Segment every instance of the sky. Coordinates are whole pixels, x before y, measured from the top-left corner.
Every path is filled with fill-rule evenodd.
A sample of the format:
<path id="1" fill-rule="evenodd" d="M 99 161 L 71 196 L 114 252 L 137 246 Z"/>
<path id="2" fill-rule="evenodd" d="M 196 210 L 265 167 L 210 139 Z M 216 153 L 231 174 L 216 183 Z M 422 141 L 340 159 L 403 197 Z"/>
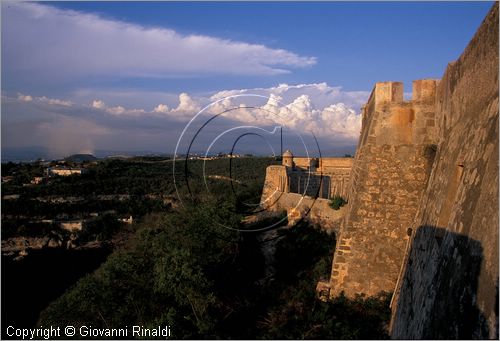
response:
<path id="1" fill-rule="evenodd" d="M 447 64 L 459 57 L 491 7 L 493 2 L 130 2 L 23 2 L 3 1 L 1 5 L 1 91 L 2 161 L 27 150 L 35 150 L 47 157 L 59 157 L 75 153 L 97 153 L 101 151 L 184 153 L 191 143 L 191 151 L 199 153 L 226 151 L 240 135 L 247 134 L 238 141 L 235 151 L 271 154 L 279 149 L 278 127 L 282 127 L 285 144 L 297 154 L 318 153 L 332 155 L 354 152 L 361 126 L 359 109 L 366 101 L 376 81 L 404 81 L 406 98 L 411 97 L 411 81 L 424 78 L 441 78 Z"/>

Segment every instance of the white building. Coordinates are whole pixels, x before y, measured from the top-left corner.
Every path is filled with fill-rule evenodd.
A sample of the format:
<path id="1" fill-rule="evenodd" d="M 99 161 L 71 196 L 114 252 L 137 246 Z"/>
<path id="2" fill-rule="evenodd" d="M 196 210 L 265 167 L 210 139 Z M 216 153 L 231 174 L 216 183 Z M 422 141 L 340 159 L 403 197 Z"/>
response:
<path id="1" fill-rule="evenodd" d="M 75 168 L 59 167 L 55 167 L 53 168 L 48 168 L 48 171 L 49 175 L 66 176 L 76 174 L 80 175 L 86 173 L 87 171 L 86 169 L 82 168 Z"/>

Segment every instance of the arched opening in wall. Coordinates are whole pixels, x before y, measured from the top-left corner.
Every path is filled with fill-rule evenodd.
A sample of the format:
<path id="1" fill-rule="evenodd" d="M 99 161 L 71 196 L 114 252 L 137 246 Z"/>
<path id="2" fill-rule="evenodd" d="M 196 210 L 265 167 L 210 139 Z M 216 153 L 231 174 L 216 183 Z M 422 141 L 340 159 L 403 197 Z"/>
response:
<path id="1" fill-rule="evenodd" d="M 463 164 L 458 164 L 450 181 L 448 185 L 447 191 L 444 202 L 442 206 L 438 221 L 438 227 L 441 227 L 441 229 L 436 229 L 442 232 L 435 236 L 439 246 L 440 245 L 444 236 L 445 230 L 448 224 L 451 214 L 453 207 L 456 201 L 456 196 L 461 180 L 463 172 L 464 166 Z"/>

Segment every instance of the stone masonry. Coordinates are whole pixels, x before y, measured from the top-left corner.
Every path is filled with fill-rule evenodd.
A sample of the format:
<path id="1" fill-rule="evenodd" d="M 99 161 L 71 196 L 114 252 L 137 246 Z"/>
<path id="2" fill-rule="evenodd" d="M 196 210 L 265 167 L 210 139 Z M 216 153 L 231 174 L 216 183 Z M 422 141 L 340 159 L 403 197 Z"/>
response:
<path id="1" fill-rule="evenodd" d="M 458 60 L 449 65 L 437 89 L 436 107 L 439 144 L 427 188 L 424 193 L 414 222 L 409 225 L 413 231 L 400 280 L 394 296 L 391 336 L 397 339 L 498 339 L 498 271 L 499 267 L 498 240 L 498 191 L 499 133 L 498 126 L 499 22 L 497 1 L 474 37 Z"/>
<path id="2" fill-rule="evenodd" d="M 347 198 L 348 183 L 353 160 L 352 158 L 325 158 L 319 159 L 313 158 L 295 157 L 288 151 L 283 154 L 283 164 L 270 166 L 266 169 L 266 178 L 261 201 L 261 205 L 269 211 L 287 211 L 289 218 L 293 216 L 305 217 L 314 223 L 319 224 L 325 229 L 338 231 L 340 224 L 346 209 L 334 210 L 328 206 L 329 199 L 337 195 Z"/>
<path id="3" fill-rule="evenodd" d="M 327 204 L 317 204 L 313 216 L 321 216 L 317 223 L 340 223 L 330 281 L 319 283 L 317 288 L 322 298 L 334 297 L 343 293 L 350 298 L 360 294 L 372 296 L 384 291 L 393 293 L 392 302 L 391 337 L 398 339 L 445 339 L 498 338 L 499 266 L 498 240 L 499 104 L 499 40 L 498 2 L 496 2 L 472 40 L 457 61 L 449 64 L 441 80 L 426 79 L 414 81 L 411 101 L 403 101 L 403 84 L 398 82 L 381 82 L 376 84 L 362 112 L 362 128 L 354 162 L 348 167 L 341 167 L 333 161 L 332 176 L 335 186 L 330 183 L 327 191 L 321 188 L 326 182 L 311 181 L 320 199 L 339 192 L 350 202 L 332 217 Z M 283 158 L 284 166 L 270 166 L 267 171 L 262 200 L 268 208 L 296 210 L 304 200 L 310 194 L 302 185 L 301 176 L 321 164 L 325 171 L 328 160 L 312 163 L 310 159 L 295 158 L 290 154 Z M 334 177 L 335 171 L 343 175 Z"/>
<path id="4" fill-rule="evenodd" d="M 403 84 L 398 82 L 384 82 L 376 84 L 368 101 L 362 111 L 362 131 L 351 176 L 348 210 L 340 234 L 335 252 L 330 285 L 330 295 L 335 296 L 343 292 L 347 297 L 352 297 L 359 293 L 374 295 L 381 291 L 393 291 L 400 271 L 401 264 L 408 239 L 407 230 L 413 220 L 432 165 L 436 139 L 436 129 L 434 107 L 436 80 L 420 80 L 413 83 L 413 97 L 411 101 L 403 101 Z"/>

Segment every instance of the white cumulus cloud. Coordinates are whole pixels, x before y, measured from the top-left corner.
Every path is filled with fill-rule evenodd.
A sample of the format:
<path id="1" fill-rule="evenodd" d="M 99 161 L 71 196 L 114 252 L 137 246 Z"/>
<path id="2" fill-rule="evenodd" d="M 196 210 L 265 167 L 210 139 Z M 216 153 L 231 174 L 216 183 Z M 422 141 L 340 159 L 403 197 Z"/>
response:
<path id="1" fill-rule="evenodd" d="M 155 107 L 152 112 L 164 114 L 169 117 L 176 119 L 189 119 L 200 111 L 201 107 L 200 100 L 192 98 L 189 94 L 185 93 L 181 93 L 178 97 L 178 103 L 177 107 L 170 109 L 167 104 L 160 104 Z"/>
<path id="2" fill-rule="evenodd" d="M 104 109 L 106 106 L 104 102 L 100 100 L 94 100 L 91 105 L 91 107 L 95 108 L 96 109 Z"/>
<path id="3" fill-rule="evenodd" d="M 112 114 L 119 115 L 119 114 L 123 114 L 125 112 L 125 108 L 121 106 L 117 106 L 115 107 L 111 107 L 106 109 L 106 111 Z"/>
<path id="4" fill-rule="evenodd" d="M 43 97 L 37 97 L 36 99 L 42 102 L 46 103 L 50 105 L 57 105 L 69 107 L 70 106 L 74 104 L 71 101 L 67 100 L 63 100 L 59 99 L 49 98 L 45 96 L 41 96 Z"/>
<path id="5" fill-rule="evenodd" d="M 29 102 L 33 100 L 33 97 L 29 95 L 24 95 L 20 93 L 18 93 L 17 99 L 24 102 Z"/>
<path id="6" fill-rule="evenodd" d="M 142 114 L 146 112 L 144 109 L 127 109 L 121 105 L 110 107 L 103 101 L 101 100 L 93 100 L 90 106 L 91 108 L 104 111 L 111 114 L 116 115 L 123 115 L 121 114 L 129 115 L 133 115 Z"/>
<path id="7" fill-rule="evenodd" d="M 142 114 L 145 118 L 154 114 L 160 114 L 164 117 L 179 121 L 188 121 L 204 107 L 210 104 L 205 114 L 222 114 L 225 118 L 244 123 L 264 126 L 269 125 L 282 125 L 298 132 L 303 131 L 309 131 L 318 136 L 327 137 L 332 136 L 354 143 L 358 140 L 361 124 L 360 107 L 368 100 L 369 93 L 360 91 L 343 91 L 341 87 L 333 87 L 325 83 L 292 85 L 280 84 L 276 87 L 264 88 L 222 90 L 212 94 L 209 98 L 185 93 L 178 94 L 178 103 L 159 104 L 151 111 L 146 111 L 142 109 L 129 109 L 123 106 L 108 107 L 102 100 L 93 100 L 92 107 L 116 115 L 133 115 Z"/>
<path id="8" fill-rule="evenodd" d="M 179 96 L 179 103 L 178 107 L 173 110 L 175 112 L 186 112 L 195 113 L 200 110 L 200 106 L 198 102 L 194 100 L 186 93 L 181 93 Z"/>
<path id="9" fill-rule="evenodd" d="M 221 91 L 211 96 L 211 101 L 220 101 L 210 108 L 212 113 L 219 113 L 230 108 L 236 107 L 242 103 L 248 104 L 255 98 L 244 96 L 252 94 L 267 98 L 266 102 L 259 105 L 263 110 L 235 110 L 228 113 L 228 117 L 245 123 L 280 124 L 298 131 L 310 131 L 319 136 L 334 136 L 354 143 L 358 139 L 361 126 L 361 117 L 358 111 L 368 98 L 370 92 L 357 91 L 353 92 L 343 91 L 341 87 L 332 87 L 325 83 L 292 85 L 280 84 L 276 87 L 247 89 L 227 90 Z"/>
<path id="10" fill-rule="evenodd" d="M 18 92 L 17 96 L 17 100 L 19 101 L 26 102 L 30 102 L 35 101 L 51 105 L 55 105 L 68 107 L 74 104 L 72 102 L 68 100 L 64 100 L 53 98 L 49 98 L 45 96 L 37 97 L 35 97 L 31 95 L 26 95 Z"/>
<path id="11" fill-rule="evenodd" d="M 165 104 L 160 104 L 154 108 L 153 111 L 153 112 L 160 113 L 168 113 L 170 111 L 169 107 Z"/>
<path id="12" fill-rule="evenodd" d="M 290 85 L 282 84 L 275 87 L 264 88 L 223 90 L 212 94 L 172 94 L 158 93 L 156 97 L 148 99 L 144 106 L 153 109 L 145 110 L 140 108 L 136 109 L 119 101 L 119 97 L 109 98 L 100 92 L 93 93 L 91 99 L 84 102 L 33 96 L 19 93 L 14 97 L 2 96 L 2 125 L 6 143 L 12 147 L 20 143 L 50 143 L 50 149 L 55 148 L 59 140 L 46 138 L 55 130 L 49 129 L 55 121 L 64 120 L 64 126 L 68 132 L 74 132 L 83 127 L 87 130 L 85 139 L 77 133 L 73 134 L 71 150 L 78 151 L 78 140 L 87 148 L 108 148 L 106 143 L 111 145 L 122 144 L 142 148 L 150 144 L 153 139 L 158 146 L 167 142 L 174 145 L 185 124 L 199 112 L 201 108 L 207 107 L 206 115 L 222 114 L 213 123 L 220 129 L 242 125 L 258 126 L 264 128 L 283 126 L 286 130 L 304 134 L 311 132 L 322 141 L 322 147 L 345 145 L 355 145 L 359 136 L 361 124 L 360 106 L 365 103 L 369 96 L 369 92 L 350 92 L 323 83 L 315 84 Z M 140 99 L 144 97 L 142 93 L 126 96 L 132 104 L 134 96 Z M 100 142 L 93 144 L 94 138 L 98 138 Z M 20 141 L 19 136 L 27 137 Z"/>

